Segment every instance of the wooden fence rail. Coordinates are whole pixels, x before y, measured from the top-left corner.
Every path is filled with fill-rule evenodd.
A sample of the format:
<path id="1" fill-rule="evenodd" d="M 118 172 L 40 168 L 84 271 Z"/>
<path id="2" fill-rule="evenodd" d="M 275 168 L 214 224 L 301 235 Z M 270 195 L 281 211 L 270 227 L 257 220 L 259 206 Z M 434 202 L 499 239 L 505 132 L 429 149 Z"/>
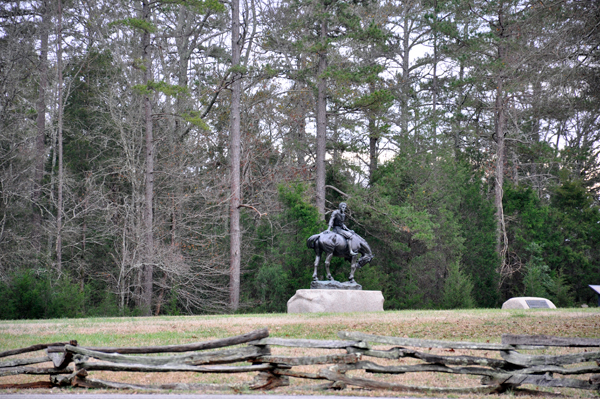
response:
<path id="1" fill-rule="evenodd" d="M 380 389 L 404 392 L 433 393 L 496 393 L 526 385 L 546 387 L 562 387 L 600 391 L 600 352 L 592 349 L 574 353 L 564 353 L 566 348 L 600 348 L 600 339 L 512 335 L 503 335 L 501 344 L 417 339 L 380 336 L 355 332 L 339 332 L 339 340 L 319 340 L 270 338 L 267 328 L 234 337 L 190 344 L 148 347 L 110 348 L 80 347 L 75 341 L 44 344 L 1 352 L 0 358 L 44 350 L 47 354 L 38 357 L 18 358 L 0 362 L 0 378 L 19 374 L 50 375 L 49 381 L 25 384 L 0 384 L 0 389 L 46 386 L 70 386 L 87 388 L 180 390 L 228 389 L 233 386 L 226 384 L 196 384 L 178 383 L 155 385 L 130 384 L 89 378 L 88 371 L 130 372 L 183 372 L 219 374 L 254 373 L 254 380 L 244 387 L 250 389 L 271 389 L 289 384 L 289 378 L 323 380 L 324 384 L 316 385 L 316 389 L 342 389 L 348 386 L 370 389 Z M 440 373 L 480 377 L 479 385 L 467 387 L 448 387 L 414 386 L 367 377 L 374 375 L 417 373 Z M 303 357 L 272 354 L 271 347 L 304 348 L 304 352 L 334 350 L 339 353 Z M 561 354 L 547 355 L 518 352 L 539 350 L 560 347 Z M 484 351 L 484 356 L 473 356 L 475 351 Z M 433 347 L 442 353 L 430 353 Z M 183 353 L 178 355 L 163 355 L 166 353 Z M 42 366 L 51 362 L 53 367 Z M 488 358 L 488 353 L 498 354 Z"/>

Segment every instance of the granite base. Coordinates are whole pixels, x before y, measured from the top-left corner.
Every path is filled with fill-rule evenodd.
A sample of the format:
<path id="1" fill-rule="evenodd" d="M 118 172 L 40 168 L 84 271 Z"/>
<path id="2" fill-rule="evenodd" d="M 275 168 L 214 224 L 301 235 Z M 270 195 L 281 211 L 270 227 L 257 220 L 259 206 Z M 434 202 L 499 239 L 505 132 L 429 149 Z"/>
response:
<path id="1" fill-rule="evenodd" d="M 309 313 L 332 312 L 368 312 L 383 311 L 383 307 L 384 299 L 381 291 L 351 290 L 317 289 L 304 289 L 298 290 L 294 296 L 288 300 L 287 307 L 288 313 Z"/>

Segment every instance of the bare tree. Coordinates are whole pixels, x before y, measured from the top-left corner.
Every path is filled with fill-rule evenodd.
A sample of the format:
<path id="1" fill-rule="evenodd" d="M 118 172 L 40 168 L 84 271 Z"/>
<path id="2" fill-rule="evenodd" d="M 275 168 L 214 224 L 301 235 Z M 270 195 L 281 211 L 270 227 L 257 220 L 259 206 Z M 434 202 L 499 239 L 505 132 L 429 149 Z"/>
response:
<path id="1" fill-rule="evenodd" d="M 325 179 L 326 175 L 325 162 L 327 135 L 327 85 L 325 73 L 328 65 L 327 61 L 328 35 L 328 11 L 326 5 L 321 18 L 319 30 L 320 48 L 318 52 L 317 83 L 316 124 L 316 157 L 315 161 L 316 165 L 316 206 L 323 220 L 325 216 Z"/>
<path id="2" fill-rule="evenodd" d="M 145 148 L 145 191 L 144 204 L 145 208 L 144 215 L 144 238 L 145 257 L 143 273 L 142 292 L 142 303 L 145 308 L 146 315 L 151 315 L 152 301 L 154 258 L 153 210 L 154 190 L 154 144 L 151 95 L 147 93 L 144 94 Z M 147 88 L 152 78 L 152 69 L 150 35 L 150 31 L 146 28 L 142 34 L 142 58 L 144 67 L 143 84 Z M 150 24 L 151 10 L 151 4 L 146 0 L 142 0 L 142 20 Z"/>
<path id="3" fill-rule="evenodd" d="M 46 154 L 46 146 L 45 142 L 46 132 L 46 92 L 48 85 L 48 42 L 50 26 L 51 13 L 49 5 L 45 2 L 42 2 L 42 19 L 39 26 L 40 48 L 38 69 L 39 77 L 39 94 L 36 106 L 37 116 L 36 120 L 37 130 L 35 153 L 35 168 L 31 198 L 32 202 L 32 240 L 35 249 L 39 252 L 41 249 L 41 217 L 39 203 L 42 192 L 42 184 Z"/>
<path id="4" fill-rule="evenodd" d="M 36 82 L 44 73 L 40 75 L 40 36 L 39 22 L 30 10 L 24 10 L 17 7 L 13 7 L 0 15 L 0 24 L 2 31 L 2 39 L 0 45 L 0 281 L 8 281 L 11 272 L 24 265 L 28 265 L 37 256 L 36 249 L 41 246 L 41 219 L 40 208 L 32 203 L 34 190 L 38 190 L 41 196 L 41 182 L 33 179 L 35 170 L 37 149 L 37 123 L 42 121 L 23 112 L 24 104 L 28 109 L 37 110 L 41 97 L 39 90 L 40 86 Z M 46 152 L 44 136 L 40 136 L 42 163 Z M 34 218 L 38 230 L 32 231 Z M 46 113 L 45 107 L 40 107 Z"/>
<path id="5" fill-rule="evenodd" d="M 241 194 L 240 181 L 240 151 L 241 153 L 240 122 L 241 74 L 239 70 L 240 64 L 241 43 L 239 18 L 239 0 L 232 0 L 231 4 L 232 64 L 233 75 L 231 108 L 230 137 L 230 177 L 231 181 L 230 206 L 230 299 L 230 306 L 232 311 L 236 311 L 239 306 L 240 284 L 241 246 L 240 215 Z"/>
<path id="6" fill-rule="evenodd" d="M 63 203 L 64 175 L 63 152 L 63 116 L 64 112 L 63 107 L 63 70 L 62 31 L 63 12 L 62 9 L 62 0 L 57 0 L 57 17 L 58 21 L 57 26 L 57 56 L 58 96 L 57 146 L 58 158 L 58 181 L 57 204 L 57 220 L 56 257 L 57 269 L 60 274 L 62 271 L 62 253 L 63 245 L 62 241 L 63 217 L 64 210 Z"/>

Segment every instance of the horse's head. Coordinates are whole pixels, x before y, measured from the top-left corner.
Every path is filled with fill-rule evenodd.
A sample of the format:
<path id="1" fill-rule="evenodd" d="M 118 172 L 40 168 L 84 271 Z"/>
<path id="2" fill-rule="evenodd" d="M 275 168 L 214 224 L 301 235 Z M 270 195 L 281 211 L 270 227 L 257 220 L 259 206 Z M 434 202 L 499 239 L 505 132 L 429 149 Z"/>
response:
<path id="1" fill-rule="evenodd" d="M 359 268 L 361 268 L 370 262 L 374 257 L 374 256 L 370 254 L 366 254 L 364 255 L 357 261 Z"/>

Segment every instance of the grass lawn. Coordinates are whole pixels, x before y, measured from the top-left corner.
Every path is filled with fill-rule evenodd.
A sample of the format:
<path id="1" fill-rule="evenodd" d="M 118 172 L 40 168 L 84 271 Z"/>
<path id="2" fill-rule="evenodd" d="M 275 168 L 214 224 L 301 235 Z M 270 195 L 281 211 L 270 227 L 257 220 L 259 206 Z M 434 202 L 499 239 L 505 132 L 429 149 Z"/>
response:
<path id="1" fill-rule="evenodd" d="M 0 351 L 44 343 L 77 340 L 80 346 L 142 346 L 192 343 L 242 334 L 265 327 L 269 329 L 271 337 L 318 339 L 337 339 L 338 331 L 357 331 L 372 334 L 414 338 L 500 343 L 502 334 L 541 334 L 568 337 L 600 338 L 600 308 L 587 309 L 519 310 L 394 311 L 379 313 L 317 314 L 286 315 L 282 314 L 228 315 L 133 318 L 97 318 L 17 321 L 0 321 Z M 114 381 L 144 384 L 174 382 L 234 384 L 252 380 L 253 375 L 231 375 L 184 373 L 127 373 L 91 372 L 90 377 Z M 366 377 L 410 385 L 443 386 L 455 387 L 479 385 L 479 378 L 446 374 L 410 373 L 403 375 L 366 375 Z M 555 395 L 580 398 L 599 398 L 599 393 L 580 390 L 549 388 L 537 388 L 529 386 L 532 390 L 538 390 L 543 398 Z M 283 394 L 323 394 L 323 391 L 309 390 L 312 386 L 323 382 L 291 379 L 291 386 L 278 388 L 273 392 Z M 337 395 L 386 396 L 421 396 L 417 394 L 385 391 L 372 391 L 349 387 L 331 394 Z M 300 356 L 337 353 L 333 351 L 272 347 L 273 354 Z M 0 378 L 0 384 L 46 380 L 48 376 L 13 376 Z M 557 347 L 535 352 L 541 354 L 567 353 Z M 469 353 L 478 356 L 499 357 L 498 353 Z M 440 397 L 478 397 L 475 395 L 446 395 Z M 409 364 L 410 360 L 400 359 L 393 364 Z M 445 351 L 425 348 L 421 351 L 440 353 Z M 517 394 L 509 392 L 499 396 L 508 398 Z M 38 357 L 39 352 L 22 356 Z M 522 397 L 535 397 L 531 392 Z M 49 390 L 32 390 L 39 393 Z M 369 359 L 381 363 L 379 359 Z"/>

